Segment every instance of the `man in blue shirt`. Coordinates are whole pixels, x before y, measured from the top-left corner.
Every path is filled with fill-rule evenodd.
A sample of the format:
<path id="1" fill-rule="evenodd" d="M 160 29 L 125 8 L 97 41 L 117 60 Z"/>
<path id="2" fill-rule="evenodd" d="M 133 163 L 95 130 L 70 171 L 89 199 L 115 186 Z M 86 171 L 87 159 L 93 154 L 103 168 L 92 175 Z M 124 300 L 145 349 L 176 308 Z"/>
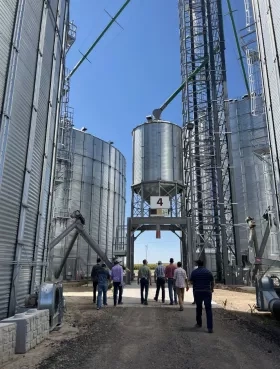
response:
<path id="1" fill-rule="evenodd" d="M 98 311 L 101 307 L 101 303 L 102 297 L 103 294 L 103 305 L 106 306 L 107 304 L 107 297 L 108 283 L 110 279 L 110 273 L 105 264 L 103 263 L 101 268 L 98 271 L 98 290 L 97 305 L 97 309 Z"/>
<path id="2" fill-rule="evenodd" d="M 196 327 L 202 327 L 202 303 L 204 302 L 206 312 L 207 324 L 207 328 L 209 333 L 213 333 L 213 327 L 212 308 L 211 304 L 212 300 L 212 294 L 214 291 L 214 279 L 212 274 L 209 270 L 205 268 L 202 260 L 198 260 L 196 263 L 198 268 L 192 271 L 190 279 L 193 285 L 194 295 L 195 300 L 196 304 L 196 320 L 197 322 Z"/>
<path id="3" fill-rule="evenodd" d="M 117 304 L 117 296 L 118 298 L 118 303 L 119 305 L 122 304 L 123 281 L 123 267 L 120 265 L 118 260 L 115 260 L 114 262 L 114 266 L 111 271 L 111 278 L 113 282 L 114 292 L 114 306 L 118 305 Z M 119 293 L 119 298 L 118 296 Z"/>

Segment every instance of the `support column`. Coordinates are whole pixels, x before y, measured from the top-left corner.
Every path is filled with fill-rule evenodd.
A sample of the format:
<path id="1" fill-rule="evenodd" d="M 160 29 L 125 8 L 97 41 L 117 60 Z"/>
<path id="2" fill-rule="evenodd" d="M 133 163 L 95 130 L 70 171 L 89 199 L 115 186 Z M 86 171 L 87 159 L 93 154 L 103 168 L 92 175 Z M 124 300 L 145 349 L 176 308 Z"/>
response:
<path id="1" fill-rule="evenodd" d="M 188 249 L 186 233 L 186 229 L 184 228 L 182 228 L 182 234 L 180 238 L 181 242 L 182 257 L 182 261 L 183 267 L 187 272 L 187 274 L 189 273 L 188 256 Z"/>
<path id="2" fill-rule="evenodd" d="M 130 285 L 131 283 L 131 239 L 132 239 L 131 232 L 131 218 L 127 218 L 127 255 L 126 260 L 127 260 L 126 264 L 128 270 L 129 269 L 130 271 L 127 271 L 126 276 L 126 284 Z"/>
<path id="3" fill-rule="evenodd" d="M 189 276 L 192 271 L 194 267 L 195 248 L 195 246 L 193 242 L 193 236 L 192 219 L 191 217 L 187 217 L 187 251 L 188 269 Z"/>
<path id="4" fill-rule="evenodd" d="M 134 273 L 134 245 L 135 241 L 134 232 L 131 237 L 131 281 L 135 280 L 134 279 L 134 275 L 133 277 Z"/>

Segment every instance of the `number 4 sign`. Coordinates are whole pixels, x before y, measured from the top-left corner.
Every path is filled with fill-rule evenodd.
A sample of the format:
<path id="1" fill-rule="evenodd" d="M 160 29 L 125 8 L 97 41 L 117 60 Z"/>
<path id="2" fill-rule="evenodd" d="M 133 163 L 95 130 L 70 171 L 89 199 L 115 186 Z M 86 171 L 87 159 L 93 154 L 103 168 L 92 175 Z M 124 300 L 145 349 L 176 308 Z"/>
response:
<path id="1" fill-rule="evenodd" d="M 169 209 L 170 207 L 170 200 L 168 196 L 151 196 L 150 199 L 150 205 L 151 209 Z"/>

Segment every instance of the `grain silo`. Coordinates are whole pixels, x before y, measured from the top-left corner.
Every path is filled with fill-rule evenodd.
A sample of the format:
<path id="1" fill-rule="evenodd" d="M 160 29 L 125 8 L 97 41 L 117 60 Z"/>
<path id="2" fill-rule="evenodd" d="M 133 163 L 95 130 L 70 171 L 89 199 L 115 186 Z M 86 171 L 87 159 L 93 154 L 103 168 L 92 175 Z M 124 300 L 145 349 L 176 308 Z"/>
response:
<path id="1" fill-rule="evenodd" d="M 280 43 L 280 30 L 279 25 L 280 3 L 278 0 L 265 1 L 259 0 L 251 0 L 254 13 L 255 23 L 259 52 L 260 61 L 262 73 L 262 80 L 266 105 L 266 109 L 268 129 L 271 148 L 273 171 L 273 176 L 275 181 L 275 185 L 278 204 L 277 205 L 277 215 L 279 218 L 280 206 L 279 194 L 280 184 L 280 98 L 280 92 L 279 88 L 280 84 L 280 61 L 279 57 Z"/>
<path id="2" fill-rule="evenodd" d="M 61 93 L 65 54 L 67 48 L 69 0 L 56 0 L 48 1 L 40 0 L 32 1 L 0 0 L 0 123 L 0 211 L 0 319 L 13 314 L 18 307 L 23 305 L 25 296 L 34 291 L 44 278 L 46 263 L 46 242 L 48 234 L 50 194 L 52 186 L 54 154 L 59 110 L 59 101 Z"/>
<path id="3" fill-rule="evenodd" d="M 259 246 L 264 235 L 267 223 L 263 216 L 266 211 L 269 207 L 275 216 L 275 195 L 273 189 L 272 171 L 266 122 L 266 118 L 264 114 L 255 116 L 251 114 L 251 101 L 246 95 L 240 100 L 230 100 L 229 105 L 229 115 L 231 131 L 232 152 L 234 171 L 237 206 L 239 226 L 241 252 L 248 250 L 248 227 L 245 221 L 246 217 L 250 216 L 254 218 L 256 222 L 256 229 Z M 272 259 L 278 258 L 279 254 L 278 241 L 277 243 L 278 234 L 271 232 L 265 251 L 264 257 Z M 256 104 L 261 107 L 263 103 L 262 96 L 256 96 Z"/>
<path id="4" fill-rule="evenodd" d="M 143 124 L 136 127 L 133 131 L 133 192 L 141 196 L 143 202 L 150 204 L 150 196 L 169 196 L 171 200 L 179 194 L 184 183 L 183 176 L 183 165 L 182 132 L 182 128 L 170 122 L 155 120 Z M 177 209 L 177 214 L 174 216 L 178 216 L 180 209 Z M 141 215 L 146 217 L 149 213 Z M 142 212 L 145 212 L 144 208 L 142 206 Z"/>
<path id="5" fill-rule="evenodd" d="M 57 181 L 54 194 L 54 207 L 52 227 L 52 239 L 57 236 L 71 223 L 70 214 L 76 210 L 80 210 L 86 221 L 86 229 L 95 241 L 99 243 L 102 249 L 107 255 L 110 260 L 113 255 L 113 244 L 118 227 L 123 226 L 125 222 L 126 161 L 123 155 L 114 147 L 112 142 L 106 142 L 92 135 L 76 129 L 72 129 L 72 135 L 70 151 L 71 161 L 71 170 L 68 170 L 63 181 Z M 90 274 L 92 265 L 96 263 L 96 255 L 84 240 L 79 236 L 66 263 L 63 274 L 64 279 L 78 279 Z M 51 256 L 52 270 L 56 269 L 64 255 L 71 235 L 62 240 L 55 248 Z"/>
<path id="6" fill-rule="evenodd" d="M 134 245 L 135 241 L 140 234 L 146 231 L 156 231 L 156 238 L 161 238 L 161 230 L 174 232 L 178 231 L 177 235 L 181 242 L 181 252 L 184 267 L 189 267 L 190 263 L 187 260 L 187 256 L 185 231 L 187 224 L 185 206 L 185 188 L 183 174 L 183 162 L 182 129 L 181 127 L 168 121 L 164 121 L 148 115 L 146 122 L 138 126 L 132 131 L 133 145 L 133 155 L 131 211 L 131 216 L 128 220 L 127 229 L 128 234 L 127 241 L 127 265 L 130 270 L 134 270 Z M 128 275 L 128 281 L 130 284 L 130 279 L 131 275 Z M 137 236 L 134 232 L 140 232 Z"/>

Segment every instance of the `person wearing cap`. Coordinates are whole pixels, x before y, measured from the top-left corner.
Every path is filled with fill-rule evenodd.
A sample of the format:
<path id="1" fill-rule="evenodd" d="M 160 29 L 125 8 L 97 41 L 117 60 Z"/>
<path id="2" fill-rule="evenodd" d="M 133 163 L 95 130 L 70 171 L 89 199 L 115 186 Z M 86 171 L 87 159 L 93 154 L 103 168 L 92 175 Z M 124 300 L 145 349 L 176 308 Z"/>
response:
<path id="1" fill-rule="evenodd" d="M 143 264 L 140 268 L 138 274 L 138 285 L 140 282 L 141 290 L 141 304 L 148 305 L 148 300 L 149 282 L 151 286 L 152 284 L 151 273 L 150 269 L 147 264 L 148 264 L 147 260 L 145 259 L 143 260 Z M 145 298 L 144 295 L 144 289 L 145 291 Z"/>
<path id="2" fill-rule="evenodd" d="M 155 270 L 154 274 L 154 278 L 156 285 L 156 293 L 154 299 L 156 301 L 158 301 L 158 299 L 160 288 L 162 291 L 162 303 L 166 302 L 165 301 L 165 267 L 163 266 L 161 261 L 158 261 L 158 265 Z"/>
<path id="3" fill-rule="evenodd" d="M 175 286 L 174 281 L 174 274 L 176 267 L 174 263 L 174 259 L 172 258 L 170 258 L 170 263 L 165 269 L 165 276 L 168 283 L 169 295 L 170 301 L 170 305 L 174 305 L 173 304 L 174 301 L 176 305 L 178 304 L 177 299 L 177 295 Z M 174 295 L 174 299 L 173 297 Z"/>
<path id="4" fill-rule="evenodd" d="M 95 305 L 96 301 L 97 290 L 98 282 L 98 272 L 101 268 L 101 260 L 98 256 L 97 260 L 97 264 L 93 266 L 91 273 L 91 277 L 93 284 L 93 302 Z"/>
<path id="5" fill-rule="evenodd" d="M 212 294 L 214 291 L 214 281 L 213 274 L 208 269 L 204 267 L 204 264 L 202 260 L 197 260 L 196 263 L 198 268 L 192 271 L 190 279 L 193 285 L 194 294 L 196 305 L 196 323 L 197 321 L 196 327 L 202 327 L 202 305 L 204 301 L 204 304 L 206 313 L 207 327 L 209 333 L 213 333 L 213 328 L 212 305 Z"/>
<path id="6" fill-rule="evenodd" d="M 103 305 L 106 306 L 107 306 L 107 299 L 108 283 L 110 280 L 110 273 L 108 269 L 107 270 L 106 265 L 104 262 L 101 267 L 98 271 L 98 287 L 97 306 L 97 310 L 99 310 L 100 309 L 102 304 L 101 305 L 102 295 L 103 297 Z"/>
<path id="7" fill-rule="evenodd" d="M 120 265 L 118 260 L 117 259 L 114 261 L 114 265 L 111 271 L 111 278 L 113 282 L 113 286 L 114 290 L 113 294 L 114 298 L 114 306 L 118 305 L 117 304 L 117 300 L 119 305 L 122 304 L 123 281 L 123 267 Z"/>

